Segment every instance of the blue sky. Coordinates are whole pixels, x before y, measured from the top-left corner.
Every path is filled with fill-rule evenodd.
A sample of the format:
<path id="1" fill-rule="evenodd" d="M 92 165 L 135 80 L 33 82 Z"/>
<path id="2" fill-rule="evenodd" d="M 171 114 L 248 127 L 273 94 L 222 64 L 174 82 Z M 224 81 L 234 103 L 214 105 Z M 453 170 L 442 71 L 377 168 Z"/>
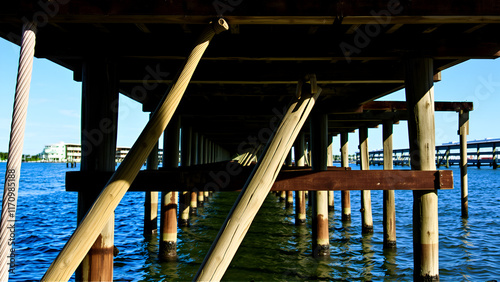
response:
<path id="1" fill-rule="evenodd" d="M 44 145 L 63 141 L 69 143 L 80 143 L 81 83 L 73 81 L 72 72 L 47 60 L 35 59 L 34 63 L 23 153 L 28 154 L 36 154 L 41 152 Z M 435 101 L 474 101 L 474 110 L 470 114 L 470 131 L 469 140 L 500 137 L 500 123 L 498 119 L 500 108 L 500 60 L 471 60 L 442 72 L 442 81 L 435 84 Z M 0 38 L 0 152 L 8 152 L 8 147 L 19 52 L 19 47 Z M 118 140 L 118 146 L 132 146 L 148 119 L 148 113 L 142 112 L 142 106 L 120 94 Z M 436 144 L 459 140 L 457 135 L 458 115 L 454 112 L 436 112 Z M 394 148 L 408 148 L 407 122 L 401 122 L 394 126 Z M 369 150 L 382 149 L 382 126 L 369 130 Z M 357 152 L 358 142 L 358 133 L 349 134 L 349 150 L 351 154 Z M 404 90 L 385 96 L 382 100 L 404 100 Z M 338 148 L 339 137 L 334 137 L 334 146 Z M 338 155 L 338 149 L 333 152 Z"/>

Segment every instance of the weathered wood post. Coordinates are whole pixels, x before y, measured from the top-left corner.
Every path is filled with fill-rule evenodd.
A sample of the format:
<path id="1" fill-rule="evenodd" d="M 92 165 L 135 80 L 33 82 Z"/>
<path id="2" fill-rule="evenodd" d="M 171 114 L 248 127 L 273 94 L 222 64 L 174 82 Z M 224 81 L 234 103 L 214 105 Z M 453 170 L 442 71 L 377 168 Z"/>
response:
<path id="1" fill-rule="evenodd" d="M 406 61 L 406 77 L 405 81 L 407 105 L 409 116 L 408 124 L 410 145 L 411 166 L 412 170 L 435 170 L 435 135 L 434 112 L 433 69 L 433 61 L 429 58 L 411 58 Z M 428 191 L 414 191 L 413 221 L 414 281 L 433 281 L 439 279 L 439 253 L 438 212 L 438 202 L 437 189 Z"/>
<path id="2" fill-rule="evenodd" d="M 158 192 L 145 192 L 145 198 L 144 221 L 144 227 L 143 232 L 144 236 L 149 236 L 157 232 L 158 207 Z M 158 170 L 158 141 L 153 148 L 153 149 L 149 155 L 147 161 L 147 170 Z M 150 118 L 152 115 L 150 113 Z"/>
<path id="3" fill-rule="evenodd" d="M 207 163 L 206 154 L 206 141 L 207 141 L 204 135 L 202 135 L 200 136 L 199 145 L 199 164 L 205 164 Z M 198 191 L 197 194 L 197 207 L 203 207 L 205 199 L 203 191 Z"/>
<path id="4" fill-rule="evenodd" d="M 192 132 L 192 128 L 183 121 L 181 119 L 181 166 L 185 167 L 191 165 L 191 160 Z M 186 191 L 179 194 L 179 219 L 178 226 L 183 227 L 189 226 L 189 219 L 191 199 L 191 193 Z"/>
<path id="5" fill-rule="evenodd" d="M 351 208 L 350 191 L 346 190 L 347 191 L 341 191 L 341 198 L 342 214 L 341 219 L 342 217 L 342 221 L 351 221 Z M 340 135 L 341 143 L 341 150 L 340 148 L 341 156 L 341 166 L 346 168 L 349 167 L 348 146 L 348 133 L 343 131 Z"/>
<path id="6" fill-rule="evenodd" d="M 371 190 L 361 190 L 361 204 L 362 226 L 362 233 L 373 233 L 373 223 L 371 201 Z M 360 127 L 359 130 L 359 138 L 360 160 L 360 166 L 361 170 L 369 170 L 368 149 L 368 127 Z"/>
<path id="7" fill-rule="evenodd" d="M 329 237 L 328 222 L 328 191 L 315 191 L 311 193 L 313 198 L 312 215 L 312 226 L 313 230 L 312 234 L 313 250 L 313 256 L 328 256 L 330 253 Z M 322 171 L 327 170 L 328 125 L 328 116 L 325 114 L 314 113 L 311 117 L 310 129 L 311 128 L 310 138 L 312 145 L 312 171 Z"/>
<path id="8" fill-rule="evenodd" d="M 468 217 L 468 185 L 467 162 L 467 136 L 469 133 L 469 111 L 460 110 L 459 115 L 459 128 L 458 133 L 460 136 L 460 163 L 461 185 L 461 215 L 464 219 Z"/>
<path id="9" fill-rule="evenodd" d="M 236 252 L 259 209 L 262 205 L 272 186 L 287 154 L 290 150 L 296 137 L 300 131 L 312 108 L 321 90 L 322 89 L 316 88 L 315 80 L 311 82 L 312 94 L 298 92 L 299 98 L 293 100 L 288 109 L 279 127 L 275 130 L 266 147 L 264 157 L 259 160 L 256 168 L 243 188 L 235 204 L 229 214 L 199 270 L 195 277 L 195 281 L 220 281 Z"/>
<path id="10" fill-rule="evenodd" d="M 159 258 L 163 261 L 175 261 L 177 258 L 177 206 L 178 192 L 171 191 L 173 192 L 162 192 L 161 219 L 160 230 L 161 228 L 160 239 L 160 250 Z M 176 115 L 174 115 L 164 131 L 163 160 L 163 167 L 171 169 L 178 167 L 179 157 L 180 117 Z"/>
<path id="11" fill-rule="evenodd" d="M 115 63 L 107 58 L 89 58 L 84 61 L 82 69 L 82 129 L 81 142 L 82 146 L 81 171 L 115 171 L 116 144 L 117 140 L 118 102 L 117 72 Z M 113 214 L 81 263 L 76 273 L 76 281 L 108 281 L 113 279 L 114 215 Z M 78 193 L 78 223 L 80 223 L 100 193 L 82 191 Z"/>
<path id="12" fill-rule="evenodd" d="M 305 192 L 300 190 L 295 192 L 295 225 L 302 225 L 306 224 L 306 209 L 305 196 Z M 295 143 L 294 147 L 295 161 L 297 167 L 303 167 L 305 164 L 305 157 L 304 144 L 305 146 L 304 134 L 302 131 L 298 136 Z M 302 187 L 295 187 L 300 189 Z"/>
<path id="13" fill-rule="evenodd" d="M 293 191 L 287 191 L 286 194 L 286 208 L 292 208 L 293 206 Z M 290 151 L 286 158 L 285 163 L 286 166 L 291 167 L 292 165 L 292 152 Z"/>
<path id="14" fill-rule="evenodd" d="M 327 141 L 328 139 L 327 145 L 328 143 L 327 152 L 327 167 L 329 166 L 333 166 L 333 136 L 329 134 Z M 328 210 L 330 211 L 334 211 L 334 191 L 328 191 Z"/>
<path id="15" fill-rule="evenodd" d="M 383 190 L 383 221 L 384 243 L 384 248 L 392 248 L 396 247 L 396 220 L 395 197 L 395 190 Z M 392 140 L 393 132 L 393 120 L 384 120 L 383 125 L 383 160 L 384 170 L 393 170 L 393 144 Z"/>
<path id="16" fill-rule="evenodd" d="M 210 140 L 206 139 L 207 142 L 206 143 L 205 151 L 206 155 L 206 163 L 213 163 L 213 142 Z M 209 201 L 209 191 L 203 191 L 203 193 L 204 201 L 207 202 Z"/>
<path id="17" fill-rule="evenodd" d="M 199 136 L 198 132 L 193 132 L 193 136 L 191 154 L 192 159 L 191 160 L 191 164 L 196 166 L 199 162 Z M 197 192 L 190 192 L 190 214 L 192 215 L 196 215 L 197 213 Z"/>

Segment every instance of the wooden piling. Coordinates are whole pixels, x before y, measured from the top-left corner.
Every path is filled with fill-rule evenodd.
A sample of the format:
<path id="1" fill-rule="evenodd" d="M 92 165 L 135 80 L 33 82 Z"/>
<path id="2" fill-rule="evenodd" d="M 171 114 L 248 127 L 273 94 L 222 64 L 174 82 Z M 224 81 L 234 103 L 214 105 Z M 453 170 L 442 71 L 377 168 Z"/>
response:
<path id="1" fill-rule="evenodd" d="M 312 234 L 313 250 L 313 255 L 322 257 L 330 254 L 329 234 L 328 225 L 328 191 L 312 191 L 313 202 L 312 215 L 313 230 Z M 313 114 L 311 118 L 311 122 L 310 126 L 311 130 L 312 158 L 312 171 L 322 171 L 327 170 L 327 158 L 328 136 L 328 116 L 325 114 Z"/>
<path id="2" fill-rule="evenodd" d="M 82 148 L 81 171 L 115 171 L 115 153 L 116 149 L 118 112 L 116 108 L 118 96 L 116 69 L 115 63 L 106 58 L 87 59 L 83 64 L 82 75 Z M 113 213 L 78 268 L 75 280 L 80 281 L 112 280 L 113 275 L 114 217 Z M 85 215 L 92 206 L 99 194 L 89 192 L 79 192 L 78 197 L 78 221 L 80 225 Z M 102 128 L 102 121 L 107 121 L 106 128 Z"/>
<path id="3" fill-rule="evenodd" d="M 321 89 L 316 90 L 316 84 L 311 83 L 313 89 L 311 94 L 302 93 L 299 98 L 295 99 L 289 107 L 279 127 L 275 130 L 266 147 L 264 157 L 259 160 L 256 168 L 245 185 L 228 217 L 222 227 L 215 241 L 202 264 L 194 280 L 199 281 L 220 281 L 236 252 L 259 209 L 267 196 L 271 188 L 287 154 L 290 150 L 295 139 L 308 116 L 321 90 Z"/>
<path id="4" fill-rule="evenodd" d="M 198 148 L 199 154 L 199 164 L 205 164 L 207 163 L 206 154 L 206 141 L 207 141 L 204 135 L 202 135 L 200 136 L 199 145 L 199 150 Z M 197 207 L 203 207 L 205 199 L 203 191 L 198 191 L 197 194 Z"/>
<path id="5" fill-rule="evenodd" d="M 293 191 L 287 191 L 286 194 L 286 205 L 285 203 L 286 208 L 292 208 L 294 200 L 293 199 Z M 291 151 L 290 151 L 286 158 L 285 163 L 286 166 L 291 167 L 292 165 L 292 155 Z"/>
<path id="6" fill-rule="evenodd" d="M 341 217 L 342 221 L 351 221 L 351 208 L 350 191 L 341 191 L 341 197 L 342 215 Z M 348 133 L 346 132 L 342 132 L 340 136 L 341 142 L 341 166 L 344 167 L 349 167 L 348 152 Z"/>
<path id="7" fill-rule="evenodd" d="M 198 152 L 199 154 L 199 137 L 198 132 L 193 132 L 192 141 L 191 158 L 192 156 L 191 163 L 193 165 L 197 165 L 199 161 Z M 196 215 L 197 213 L 197 192 L 190 192 L 190 215 Z"/>
<path id="8" fill-rule="evenodd" d="M 462 218 L 468 218 L 468 185 L 467 162 L 467 136 L 469 133 L 469 112 L 461 110 L 459 113 L 459 128 L 458 133 L 460 137 L 460 163 L 461 185 L 461 214 Z"/>
<path id="9" fill-rule="evenodd" d="M 144 225 L 143 232 L 144 236 L 149 236 L 157 232 L 158 207 L 158 192 L 145 192 L 145 198 L 144 221 Z M 158 170 L 158 141 L 147 158 L 147 170 Z"/>
<path id="10" fill-rule="evenodd" d="M 396 247 L 396 220 L 395 197 L 395 190 L 383 190 L 383 222 L 384 244 L 384 248 L 392 248 Z M 383 123 L 383 162 L 384 170 L 393 170 L 393 144 L 392 140 L 393 132 L 393 120 L 385 120 Z"/>
<path id="11" fill-rule="evenodd" d="M 187 125 L 181 120 L 182 127 L 181 134 L 181 166 L 185 167 L 191 165 L 191 158 L 192 128 Z M 191 198 L 191 192 L 183 191 L 185 192 L 179 193 L 179 216 L 178 227 L 184 227 L 189 226 L 189 221 Z"/>
<path id="12" fill-rule="evenodd" d="M 214 162 L 213 157 L 213 142 L 209 140 L 206 139 L 206 146 L 205 150 L 206 154 L 206 163 L 212 163 Z M 203 194 L 204 202 L 208 202 L 209 200 L 209 195 L 210 197 L 209 191 L 203 191 Z"/>
<path id="13" fill-rule="evenodd" d="M 177 218 L 178 192 L 162 192 L 162 196 L 160 234 L 160 250 L 159 258 L 163 261 L 175 261 L 177 258 Z M 164 133 L 163 168 L 178 168 L 179 156 L 180 119 L 178 115 L 173 116 Z"/>
<path id="14" fill-rule="evenodd" d="M 327 166 L 333 166 L 333 139 L 331 135 L 328 135 L 328 139 L 327 156 Z M 330 211 L 334 211 L 334 191 L 328 191 L 328 210 Z"/>
<path id="15" fill-rule="evenodd" d="M 361 205 L 362 227 L 362 233 L 373 233 L 373 223 L 371 201 L 371 191 L 367 190 L 361 190 Z M 360 164 L 361 170 L 369 170 L 368 147 L 368 127 L 360 127 L 359 130 L 359 134 Z"/>
<path id="16" fill-rule="evenodd" d="M 305 191 L 295 191 L 295 225 L 302 225 L 306 224 L 306 212 L 305 195 Z M 303 167 L 305 164 L 305 157 L 304 144 L 305 146 L 304 134 L 302 131 L 298 136 L 295 143 L 294 148 L 295 159 L 295 163 L 297 167 Z M 301 187 L 296 187 L 299 188 Z"/>
<path id="17" fill-rule="evenodd" d="M 429 58 L 411 58 L 406 60 L 406 77 L 405 81 L 407 106 L 409 113 L 408 127 L 409 131 L 411 166 L 412 170 L 435 170 L 435 136 L 434 113 L 433 68 L 433 61 Z M 438 223 L 438 204 L 437 189 L 428 191 L 414 191 L 413 223 L 414 281 L 434 281 L 439 280 L 439 247 L 438 242 L 439 238 Z"/>

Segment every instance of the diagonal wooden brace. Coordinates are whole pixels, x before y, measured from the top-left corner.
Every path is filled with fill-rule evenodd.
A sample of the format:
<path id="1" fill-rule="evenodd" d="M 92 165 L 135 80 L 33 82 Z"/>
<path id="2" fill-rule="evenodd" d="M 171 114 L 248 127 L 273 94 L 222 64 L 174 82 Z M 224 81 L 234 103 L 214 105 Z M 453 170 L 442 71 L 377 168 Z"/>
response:
<path id="1" fill-rule="evenodd" d="M 168 93 L 164 98 L 128 154 L 97 199 L 94 204 L 43 277 L 41 281 L 68 281 L 111 216 L 140 170 L 145 161 L 172 117 L 183 95 L 202 56 L 214 35 L 229 29 L 224 19 L 219 19 L 218 21 L 210 25 L 201 35 L 189 56 L 179 76 Z"/>
<path id="2" fill-rule="evenodd" d="M 275 131 L 269 141 L 264 150 L 264 156 L 257 164 L 255 169 L 249 178 L 228 216 L 200 268 L 194 280 L 199 281 L 220 281 L 228 267 L 251 224 L 255 216 L 262 205 L 272 186 L 281 168 L 283 163 L 303 125 L 314 105 L 317 98 L 322 90 L 315 85 L 316 93 L 303 93 L 293 99 L 280 125 Z M 314 84 L 315 76 L 310 82 Z"/>

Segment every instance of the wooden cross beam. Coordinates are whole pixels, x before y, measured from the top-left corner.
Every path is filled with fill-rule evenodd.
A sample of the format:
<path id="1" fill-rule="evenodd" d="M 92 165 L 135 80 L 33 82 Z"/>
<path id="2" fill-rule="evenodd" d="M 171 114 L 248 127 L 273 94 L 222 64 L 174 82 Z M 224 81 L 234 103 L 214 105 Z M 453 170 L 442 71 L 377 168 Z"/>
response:
<path id="1" fill-rule="evenodd" d="M 361 171 L 329 166 L 328 171 L 314 172 L 308 167 L 297 169 L 282 169 L 279 174 L 272 188 L 273 191 L 290 191 L 299 189 L 307 191 L 344 190 L 414 190 L 453 189 L 453 172 L 448 170 L 428 171 L 395 170 L 391 171 L 378 170 L 368 171 Z M 129 191 L 200 191 L 204 190 L 215 191 L 237 191 L 241 189 L 253 169 L 253 166 L 243 167 L 234 162 L 228 162 L 211 165 L 153 171 L 141 171 L 132 184 Z M 66 191 L 82 191 L 91 187 L 103 187 L 109 179 L 112 173 L 102 172 L 66 172 Z"/>
<path id="2" fill-rule="evenodd" d="M 373 101 L 362 105 L 362 110 L 375 110 L 396 111 L 400 111 L 407 110 L 407 103 L 403 101 Z M 435 101 L 435 111 L 461 111 L 459 110 L 468 111 L 473 111 L 473 102 L 439 102 Z"/>

